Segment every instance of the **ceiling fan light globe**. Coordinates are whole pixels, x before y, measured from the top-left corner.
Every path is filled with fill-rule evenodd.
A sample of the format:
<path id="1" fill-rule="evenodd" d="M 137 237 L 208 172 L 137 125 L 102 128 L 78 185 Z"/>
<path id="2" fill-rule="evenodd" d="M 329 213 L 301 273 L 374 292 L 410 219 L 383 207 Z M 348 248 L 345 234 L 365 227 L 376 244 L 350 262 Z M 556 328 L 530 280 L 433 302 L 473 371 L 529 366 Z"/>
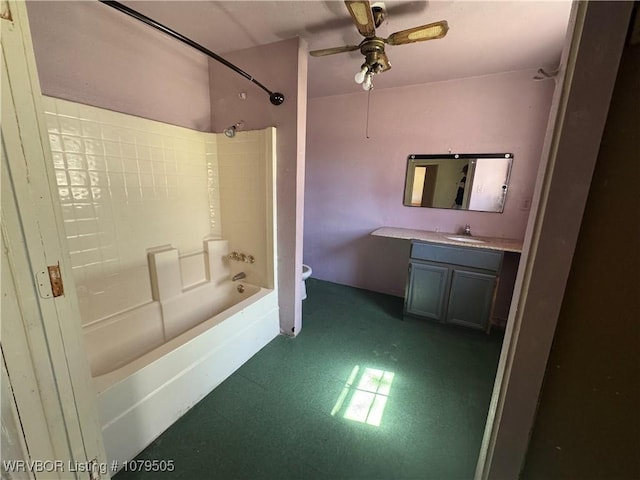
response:
<path id="1" fill-rule="evenodd" d="M 368 72 L 368 67 L 367 65 L 363 65 L 360 71 L 355 74 L 354 79 L 357 84 L 362 84 L 365 80 L 366 76 Z"/>
<path id="2" fill-rule="evenodd" d="M 372 76 L 371 74 L 367 74 L 365 77 L 364 81 L 362 84 L 362 86 L 363 90 L 367 91 L 373 88 L 372 80 Z"/>

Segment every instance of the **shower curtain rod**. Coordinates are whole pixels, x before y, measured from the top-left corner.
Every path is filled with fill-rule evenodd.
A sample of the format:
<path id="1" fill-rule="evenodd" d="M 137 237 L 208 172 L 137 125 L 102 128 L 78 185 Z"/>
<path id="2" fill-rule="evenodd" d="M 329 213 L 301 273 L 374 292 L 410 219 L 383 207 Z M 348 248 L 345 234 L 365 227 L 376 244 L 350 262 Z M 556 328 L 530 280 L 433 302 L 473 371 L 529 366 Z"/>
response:
<path id="1" fill-rule="evenodd" d="M 269 94 L 270 102 L 274 105 L 280 105 L 284 102 L 285 98 L 282 93 L 271 91 L 260 82 L 244 71 L 235 65 L 187 37 L 126 6 L 116 1 L 110 0 L 99 0 L 100 2 L 132 17 L 198 50 L 236 72 L 261 88 Z"/>

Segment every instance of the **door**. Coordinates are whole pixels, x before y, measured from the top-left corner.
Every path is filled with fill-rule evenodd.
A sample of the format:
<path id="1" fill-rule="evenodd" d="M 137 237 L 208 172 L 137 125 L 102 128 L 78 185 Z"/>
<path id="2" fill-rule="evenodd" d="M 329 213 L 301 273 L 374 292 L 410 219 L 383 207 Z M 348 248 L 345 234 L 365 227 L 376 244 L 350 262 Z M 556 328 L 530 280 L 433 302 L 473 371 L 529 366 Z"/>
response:
<path id="1" fill-rule="evenodd" d="M 497 278 L 495 274 L 491 274 L 457 269 L 453 271 L 447 316 L 446 322 L 481 329 L 487 329 L 490 320 Z"/>
<path id="2" fill-rule="evenodd" d="M 0 474 L 2 479 L 13 479 L 17 480 L 30 479 L 34 478 L 32 473 L 26 469 L 17 468 L 17 465 L 21 465 L 28 460 L 28 454 L 20 420 L 18 414 L 16 405 L 9 379 L 4 358 L 2 358 L 2 369 L 0 383 L 1 413 L 1 418 L 0 457 L 4 461 L 0 465 Z"/>
<path id="3" fill-rule="evenodd" d="M 425 165 L 425 175 L 423 187 L 423 192 L 421 202 L 422 207 L 433 207 L 438 171 L 438 165 Z"/>
<path id="4" fill-rule="evenodd" d="M 410 269 L 407 290 L 405 310 L 408 314 L 435 319 L 439 321 L 443 321 L 446 307 L 446 301 L 448 294 L 448 289 L 450 278 L 450 271 L 449 267 L 414 261 L 410 263 Z"/>
<path id="5" fill-rule="evenodd" d="M 27 478 L 73 478 L 88 479 L 109 477 L 98 419 L 94 392 L 85 354 L 76 295 L 62 225 L 61 209 L 54 201 L 52 164 L 40 102 L 41 98 L 24 2 L 3 2 L 3 17 L 0 23 L 2 84 L 1 97 L 1 171 L 0 175 L 2 263 L 0 344 L 7 383 L 2 389 L 2 411 L 12 412 L 15 429 L 6 432 L 7 438 L 20 444 L 22 448 L 4 452 L 33 464 L 26 470 Z M 53 289 L 49 280 L 49 269 L 59 272 L 62 289 Z M 3 467 L 11 468 L 6 459 L 3 454 Z M 19 478 L 18 470 L 7 474 Z M 15 468 L 24 473 L 24 466 Z"/>

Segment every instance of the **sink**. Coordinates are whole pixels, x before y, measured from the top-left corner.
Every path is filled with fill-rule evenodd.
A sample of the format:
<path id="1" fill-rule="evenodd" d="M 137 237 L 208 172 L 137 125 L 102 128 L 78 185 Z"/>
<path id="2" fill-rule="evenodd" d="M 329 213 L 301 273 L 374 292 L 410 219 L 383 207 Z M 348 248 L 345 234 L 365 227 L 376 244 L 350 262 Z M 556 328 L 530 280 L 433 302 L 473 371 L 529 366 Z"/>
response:
<path id="1" fill-rule="evenodd" d="M 446 236 L 446 238 L 452 240 L 467 243 L 485 243 L 483 240 L 477 239 L 471 237 L 463 236 Z"/>

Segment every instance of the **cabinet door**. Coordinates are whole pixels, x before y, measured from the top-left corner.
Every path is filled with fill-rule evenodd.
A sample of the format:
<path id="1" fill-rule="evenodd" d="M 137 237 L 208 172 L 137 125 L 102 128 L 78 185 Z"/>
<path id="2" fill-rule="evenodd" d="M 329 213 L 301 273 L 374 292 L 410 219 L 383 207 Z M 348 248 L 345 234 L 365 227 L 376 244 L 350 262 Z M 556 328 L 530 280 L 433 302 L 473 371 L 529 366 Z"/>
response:
<path id="1" fill-rule="evenodd" d="M 452 323 L 482 329 L 486 329 L 489 323 L 497 278 L 496 275 L 456 269 L 453 272 L 446 321 Z"/>
<path id="2" fill-rule="evenodd" d="M 450 269 L 447 267 L 425 263 L 411 262 L 405 308 L 406 313 L 413 315 L 435 319 L 440 321 L 444 321 L 444 317 L 450 276 Z"/>

